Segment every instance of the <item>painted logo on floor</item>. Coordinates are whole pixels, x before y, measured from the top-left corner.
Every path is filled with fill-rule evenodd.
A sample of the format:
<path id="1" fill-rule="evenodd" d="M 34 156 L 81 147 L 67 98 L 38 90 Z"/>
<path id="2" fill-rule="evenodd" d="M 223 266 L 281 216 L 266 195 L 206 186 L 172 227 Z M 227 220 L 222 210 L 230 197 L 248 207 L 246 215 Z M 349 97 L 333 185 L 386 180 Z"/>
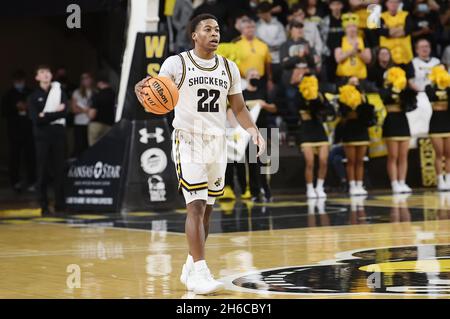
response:
<path id="1" fill-rule="evenodd" d="M 248 273 L 234 278 L 225 278 L 229 289 L 257 293 L 265 292 L 270 293 L 311 294 L 425 294 L 450 295 L 450 244 L 424 245 L 378 248 L 350 251 L 337 254 L 335 260 L 325 261 L 315 265 L 307 265 L 264 270 L 259 272 Z"/>

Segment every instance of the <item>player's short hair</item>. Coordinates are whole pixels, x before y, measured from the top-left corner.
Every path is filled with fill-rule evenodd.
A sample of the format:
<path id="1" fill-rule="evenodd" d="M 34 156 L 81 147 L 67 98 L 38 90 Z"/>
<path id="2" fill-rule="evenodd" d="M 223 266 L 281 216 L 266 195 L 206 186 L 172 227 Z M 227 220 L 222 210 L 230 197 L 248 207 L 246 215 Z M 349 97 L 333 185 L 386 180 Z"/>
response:
<path id="1" fill-rule="evenodd" d="M 218 22 L 218 20 L 214 15 L 205 13 L 206 14 L 200 14 L 196 16 L 191 20 L 190 25 L 190 33 L 196 32 L 195 31 L 197 27 L 200 23 L 201 22 L 205 20 L 212 19 Z"/>

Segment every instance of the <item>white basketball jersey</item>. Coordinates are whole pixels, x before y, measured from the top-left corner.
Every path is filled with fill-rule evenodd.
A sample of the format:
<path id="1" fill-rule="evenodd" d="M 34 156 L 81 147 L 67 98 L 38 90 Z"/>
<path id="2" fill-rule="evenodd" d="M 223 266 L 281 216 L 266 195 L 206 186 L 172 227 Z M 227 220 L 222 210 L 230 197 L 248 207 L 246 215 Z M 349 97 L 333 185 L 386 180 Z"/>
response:
<path id="1" fill-rule="evenodd" d="M 174 111 L 175 116 L 173 123 L 174 128 L 194 133 L 214 135 L 225 135 L 227 100 L 227 96 L 239 93 L 241 92 L 239 71 L 236 64 L 217 54 L 213 60 L 206 60 L 198 58 L 191 50 L 168 58 L 162 65 L 159 75 L 170 77 L 178 87 L 179 91 L 179 99 Z"/>
<path id="2" fill-rule="evenodd" d="M 429 61 L 425 61 L 417 57 L 415 57 L 412 61 L 412 63 L 414 67 L 414 83 L 419 87 L 417 88 L 421 91 L 425 91 L 424 90 L 426 86 L 432 82 L 428 79 L 428 75 L 432 72 L 431 71 L 432 68 L 440 63 L 439 59 L 432 57 Z"/>

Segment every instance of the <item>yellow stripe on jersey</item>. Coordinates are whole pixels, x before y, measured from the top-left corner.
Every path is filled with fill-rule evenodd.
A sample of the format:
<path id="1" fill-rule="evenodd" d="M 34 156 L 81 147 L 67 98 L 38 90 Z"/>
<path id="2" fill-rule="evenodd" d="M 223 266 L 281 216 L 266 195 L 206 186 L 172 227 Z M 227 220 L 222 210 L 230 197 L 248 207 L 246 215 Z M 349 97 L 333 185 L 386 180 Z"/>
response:
<path id="1" fill-rule="evenodd" d="M 208 189 L 208 195 L 212 197 L 216 197 L 221 196 L 224 194 L 224 188 L 220 189 L 222 190 L 215 191 L 211 190 Z"/>
<path id="2" fill-rule="evenodd" d="M 188 190 L 188 191 L 197 190 L 207 189 L 208 187 L 208 183 L 206 182 L 195 184 L 190 184 L 187 182 L 182 178 L 180 178 L 180 182 L 182 187 Z"/>

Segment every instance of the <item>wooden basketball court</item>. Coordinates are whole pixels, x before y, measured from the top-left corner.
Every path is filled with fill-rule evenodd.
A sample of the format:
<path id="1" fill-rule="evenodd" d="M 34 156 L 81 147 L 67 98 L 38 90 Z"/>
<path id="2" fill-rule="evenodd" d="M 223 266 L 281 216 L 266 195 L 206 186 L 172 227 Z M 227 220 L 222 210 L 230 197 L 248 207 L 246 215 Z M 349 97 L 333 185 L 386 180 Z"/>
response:
<path id="1" fill-rule="evenodd" d="M 326 202 L 306 201 L 300 197 L 278 197 L 274 203 L 262 204 L 247 202 L 219 202 L 213 214 L 210 235 L 207 242 L 207 261 L 214 276 L 226 283 L 226 291 L 213 296 L 196 296 L 186 291 L 178 279 L 187 254 L 185 237 L 183 233 L 185 210 L 169 212 L 138 212 L 122 214 L 61 215 L 43 218 L 34 208 L 5 210 L 0 211 L 0 298 L 446 298 L 450 297 L 450 193 L 418 192 L 410 196 L 393 196 L 388 193 L 380 193 L 364 198 L 354 199 L 332 196 Z"/>

